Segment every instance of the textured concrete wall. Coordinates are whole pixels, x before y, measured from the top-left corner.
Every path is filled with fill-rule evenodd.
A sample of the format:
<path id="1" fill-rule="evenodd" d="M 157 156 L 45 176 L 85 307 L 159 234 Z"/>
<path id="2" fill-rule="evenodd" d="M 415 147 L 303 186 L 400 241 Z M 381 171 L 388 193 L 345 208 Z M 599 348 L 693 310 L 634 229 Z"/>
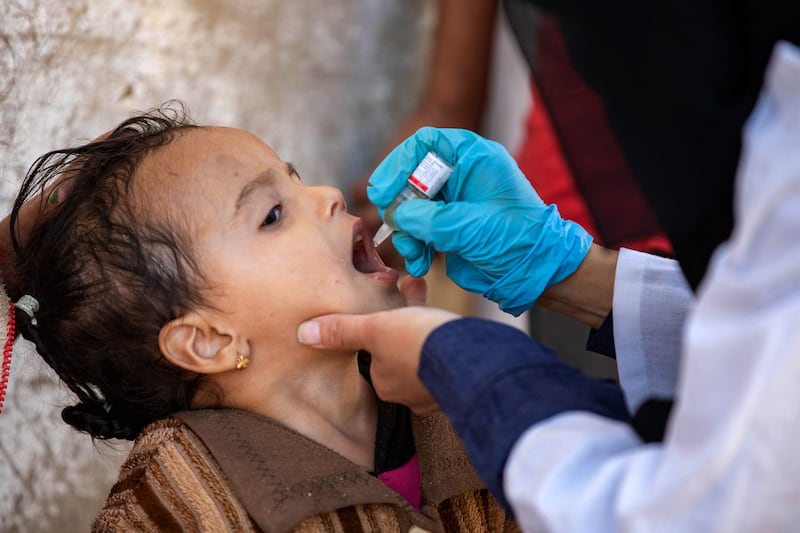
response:
<path id="1" fill-rule="evenodd" d="M 0 213 L 7 213 L 16 187 L 29 164 L 44 151 L 94 137 L 137 110 L 146 110 L 170 98 L 185 100 L 197 122 L 241 127 L 257 134 L 298 167 L 305 182 L 347 185 L 367 171 L 381 146 L 418 94 L 435 22 L 435 0 L 0 0 Z M 0 418 L 0 531 L 84 531 L 110 486 L 128 446 L 95 444 L 60 421 L 60 408 L 71 400 L 27 345 L 18 342 L 4 411 Z"/>

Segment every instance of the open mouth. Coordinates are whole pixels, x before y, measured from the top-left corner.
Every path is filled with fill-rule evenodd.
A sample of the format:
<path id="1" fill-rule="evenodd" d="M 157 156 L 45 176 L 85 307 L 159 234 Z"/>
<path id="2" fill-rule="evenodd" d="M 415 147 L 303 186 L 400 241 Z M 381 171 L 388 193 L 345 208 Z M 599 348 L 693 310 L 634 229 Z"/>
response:
<path id="1" fill-rule="evenodd" d="M 361 273 L 370 274 L 380 272 L 388 272 L 394 270 L 385 265 L 376 251 L 372 237 L 366 229 L 362 221 L 358 220 L 355 224 L 353 228 L 352 262 L 355 269 Z"/>

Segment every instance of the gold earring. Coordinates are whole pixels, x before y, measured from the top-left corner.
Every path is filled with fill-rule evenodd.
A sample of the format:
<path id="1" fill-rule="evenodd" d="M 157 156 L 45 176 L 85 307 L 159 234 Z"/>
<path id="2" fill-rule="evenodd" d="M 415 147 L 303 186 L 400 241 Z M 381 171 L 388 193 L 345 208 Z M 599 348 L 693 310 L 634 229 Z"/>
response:
<path id="1" fill-rule="evenodd" d="M 249 363 L 249 358 L 239 353 L 237 353 L 236 364 L 235 366 L 237 370 L 241 370 L 246 369 Z"/>

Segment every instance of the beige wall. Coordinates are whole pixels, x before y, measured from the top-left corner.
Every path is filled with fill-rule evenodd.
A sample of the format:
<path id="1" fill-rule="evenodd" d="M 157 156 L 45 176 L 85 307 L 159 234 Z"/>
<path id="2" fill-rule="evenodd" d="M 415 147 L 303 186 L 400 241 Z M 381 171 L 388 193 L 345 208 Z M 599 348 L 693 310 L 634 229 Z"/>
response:
<path id="1" fill-rule="evenodd" d="M 347 185 L 367 171 L 382 143 L 417 97 L 435 20 L 435 0 L 0 0 L 0 213 L 7 213 L 17 184 L 30 162 L 44 151 L 96 136 L 136 110 L 146 110 L 170 98 L 184 99 L 198 122 L 235 126 L 253 131 L 299 168 L 305 182 Z M 74 432 L 60 420 L 60 408 L 71 400 L 28 346 L 18 342 L 6 402 L 0 420 L 0 531 L 84 531 L 116 476 L 117 467 L 128 445 L 93 444 L 89 438 Z"/>

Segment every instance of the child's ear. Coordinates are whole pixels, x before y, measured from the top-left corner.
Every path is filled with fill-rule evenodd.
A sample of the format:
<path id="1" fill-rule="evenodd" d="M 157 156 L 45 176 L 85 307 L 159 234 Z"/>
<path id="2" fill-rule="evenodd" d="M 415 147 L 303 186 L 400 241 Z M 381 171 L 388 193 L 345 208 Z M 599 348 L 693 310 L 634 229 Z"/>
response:
<path id="1" fill-rule="evenodd" d="M 159 344 L 162 354 L 172 363 L 187 370 L 198 373 L 209 374 L 227 371 L 235 368 L 236 359 L 239 354 L 235 346 L 236 341 L 232 332 L 226 331 L 224 327 L 210 323 L 207 319 L 195 312 L 189 312 L 163 326 L 159 335 Z"/>

